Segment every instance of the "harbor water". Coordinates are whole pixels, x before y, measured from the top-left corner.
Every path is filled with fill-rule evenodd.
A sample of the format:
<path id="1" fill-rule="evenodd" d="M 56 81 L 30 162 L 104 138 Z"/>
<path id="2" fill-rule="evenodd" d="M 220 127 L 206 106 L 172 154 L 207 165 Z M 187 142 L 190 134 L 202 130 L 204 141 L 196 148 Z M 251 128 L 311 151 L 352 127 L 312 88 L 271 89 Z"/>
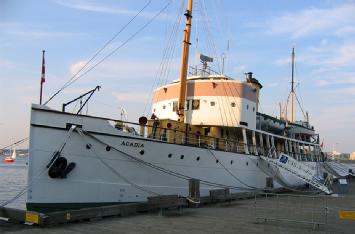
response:
<path id="1" fill-rule="evenodd" d="M 28 156 L 18 156 L 15 161 L 16 162 L 8 163 L 3 162 L 4 156 L 0 156 L 0 174 L 1 178 L 0 181 L 0 204 L 9 200 L 10 200 L 17 195 L 26 188 L 27 182 L 28 160 Z M 7 207 L 17 208 L 21 209 L 25 209 L 26 193 L 25 193 L 17 199 L 7 205 Z"/>

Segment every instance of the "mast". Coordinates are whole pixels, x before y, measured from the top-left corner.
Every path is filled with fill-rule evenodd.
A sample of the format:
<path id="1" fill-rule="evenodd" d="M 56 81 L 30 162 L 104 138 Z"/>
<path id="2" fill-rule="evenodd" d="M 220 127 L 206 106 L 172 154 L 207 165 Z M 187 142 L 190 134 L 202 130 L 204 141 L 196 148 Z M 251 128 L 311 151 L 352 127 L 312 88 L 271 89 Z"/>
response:
<path id="1" fill-rule="evenodd" d="M 290 107 L 290 113 L 291 111 L 290 116 L 291 114 L 290 118 L 290 122 L 293 123 L 294 121 L 294 93 L 295 95 L 294 90 L 294 63 L 295 57 L 294 46 L 292 49 L 292 67 L 291 80 L 292 78 L 291 83 L 291 91 L 290 96 L 291 94 Z"/>
<path id="2" fill-rule="evenodd" d="M 190 38 L 191 31 L 192 13 L 192 8 L 193 2 L 192 0 L 188 0 L 187 10 L 186 11 L 184 15 L 186 16 L 186 24 L 184 32 L 183 41 L 182 56 L 181 60 L 180 73 L 180 85 L 179 89 L 178 110 L 177 108 L 178 119 L 180 122 L 184 122 L 185 106 L 186 98 L 187 84 L 186 79 L 187 81 L 188 63 L 189 54 Z"/>

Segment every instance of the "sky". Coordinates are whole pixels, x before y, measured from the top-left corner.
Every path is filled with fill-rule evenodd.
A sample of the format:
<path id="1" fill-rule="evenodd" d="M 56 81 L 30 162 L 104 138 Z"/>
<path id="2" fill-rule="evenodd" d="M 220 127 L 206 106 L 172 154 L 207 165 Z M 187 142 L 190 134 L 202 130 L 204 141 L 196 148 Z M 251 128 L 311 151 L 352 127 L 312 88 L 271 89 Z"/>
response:
<path id="1" fill-rule="evenodd" d="M 44 101 L 59 89 L 137 14 L 144 6 L 148 5 L 87 67 L 93 66 L 107 55 L 113 54 L 61 92 L 47 106 L 59 110 L 62 104 L 99 85 L 103 88 L 92 97 L 87 110 L 89 114 L 120 119 L 123 107 L 129 120 L 135 123 L 142 114 L 149 115 L 152 90 L 159 85 L 168 83 L 178 78 L 184 17 L 178 20 L 187 7 L 183 0 L 138 0 L 134 1 L 112 0 L 0 0 L 0 148 L 29 135 L 30 104 L 39 102 L 42 50 L 46 50 L 46 81 L 44 85 Z M 193 8 L 190 65 L 199 63 L 196 54 L 203 53 L 215 58 L 214 63 L 210 65 L 216 70 L 221 70 L 221 56 L 225 58 L 224 73 L 238 80 L 244 80 L 244 72 L 251 71 L 264 87 L 261 91 L 260 110 L 275 117 L 279 112 L 279 102 L 285 105 L 290 88 L 291 66 L 290 58 L 291 50 L 295 46 L 296 56 L 295 76 L 297 96 L 304 112 L 308 110 L 310 122 L 320 135 L 327 151 L 334 149 L 343 152 L 355 152 L 355 1 L 343 0 L 273 0 L 269 1 L 255 0 L 245 1 L 223 0 L 195 0 Z M 301 108 L 295 107 L 296 119 L 303 119 Z"/>

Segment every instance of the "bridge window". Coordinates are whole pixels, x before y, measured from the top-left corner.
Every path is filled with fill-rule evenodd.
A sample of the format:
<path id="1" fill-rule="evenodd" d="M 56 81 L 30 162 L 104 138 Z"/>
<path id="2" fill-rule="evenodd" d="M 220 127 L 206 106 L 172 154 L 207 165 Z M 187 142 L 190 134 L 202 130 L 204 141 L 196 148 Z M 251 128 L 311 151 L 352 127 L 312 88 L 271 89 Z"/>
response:
<path id="1" fill-rule="evenodd" d="M 176 112 L 178 108 L 178 103 L 179 102 L 175 101 L 173 103 L 173 112 Z"/>
<path id="2" fill-rule="evenodd" d="M 192 100 L 192 110 L 198 110 L 200 106 L 200 100 Z"/>

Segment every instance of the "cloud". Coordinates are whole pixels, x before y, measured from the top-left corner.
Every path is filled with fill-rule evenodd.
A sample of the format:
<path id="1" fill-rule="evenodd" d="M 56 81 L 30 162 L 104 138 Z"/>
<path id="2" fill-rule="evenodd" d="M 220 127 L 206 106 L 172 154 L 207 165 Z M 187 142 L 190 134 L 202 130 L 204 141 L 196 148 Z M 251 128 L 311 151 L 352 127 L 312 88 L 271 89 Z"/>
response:
<path id="1" fill-rule="evenodd" d="M 149 77 L 154 78 L 157 69 L 160 62 L 154 61 L 145 61 L 136 59 L 138 60 L 124 60 L 106 61 L 102 63 L 90 72 L 87 74 L 98 79 L 107 78 L 114 78 L 132 80 L 132 78 L 145 78 Z M 87 61 L 83 60 L 70 65 L 69 69 L 71 75 L 74 75 L 81 67 L 85 65 Z M 79 73 L 79 75 L 91 68 L 95 62 L 89 64 L 83 71 Z"/>
<path id="2" fill-rule="evenodd" d="M 142 92 L 138 92 L 134 91 L 132 92 L 112 92 L 112 94 L 116 99 L 119 102 L 130 102 L 141 103 L 145 103 L 147 99 L 148 96 L 147 93 Z"/>
<path id="3" fill-rule="evenodd" d="M 354 31 L 353 25 L 355 21 L 355 4 L 351 2 L 346 4 L 329 9 L 313 8 L 305 9 L 297 12 L 275 17 L 268 21 L 262 25 L 268 34 L 287 35 L 294 39 L 324 32 L 331 32 L 335 35 L 342 35 L 355 32 Z"/>
<path id="4" fill-rule="evenodd" d="M 110 14 L 122 15 L 131 16 L 135 16 L 139 11 L 140 10 L 134 9 L 129 9 L 122 6 L 103 4 L 102 2 L 92 1 L 94 0 L 89 1 L 77 0 L 54 0 L 55 3 L 62 6 L 69 8 L 78 10 L 82 11 L 86 11 L 99 13 Z M 139 14 L 140 17 L 151 18 L 157 13 L 153 12 L 149 12 L 145 11 Z M 165 14 L 161 14 L 159 18 L 164 18 L 169 17 Z"/>
<path id="5" fill-rule="evenodd" d="M 246 72 L 247 71 L 247 67 L 244 65 L 238 65 L 240 66 L 236 66 L 233 68 L 233 72 L 239 73 L 240 72 Z"/>
<path id="6" fill-rule="evenodd" d="M 0 57 L 0 68 L 12 68 L 14 67 L 14 63 L 9 60 L 5 59 L 1 59 Z"/>
<path id="7" fill-rule="evenodd" d="M 49 39 L 47 38 L 56 39 L 66 37 L 71 38 L 75 36 L 80 36 L 84 34 L 76 32 L 53 31 L 49 30 L 47 26 L 46 25 L 36 24 L 30 24 L 18 22 L 0 22 L 0 32 L 4 35 L 8 35 L 13 36 L 17 39 L 31 40 L 40 39 Z"/>
<path id="8" fill-rule="evenodd" d="M 347 67 L 352 67 L 354 63 L 355 59 L 355 42 L 347 42 L 343 43 L 339 42 L 335 43 L 331 43 L 329 42 L 325 43 L 322 39 L 318 46 L 311 46 L 307 48 L 303 51 L 301 55 L 296 55 L 296 63 L 302 63 L 306 66 L 314 67 L 313 74 L 322 74 L 327 73 L 331 71 L 336 71 L 342 68 Z M 277 65 L 282 66 L 291 65 L 291 58 L 289 57 L 277 59 L 274 63 Z"/>

